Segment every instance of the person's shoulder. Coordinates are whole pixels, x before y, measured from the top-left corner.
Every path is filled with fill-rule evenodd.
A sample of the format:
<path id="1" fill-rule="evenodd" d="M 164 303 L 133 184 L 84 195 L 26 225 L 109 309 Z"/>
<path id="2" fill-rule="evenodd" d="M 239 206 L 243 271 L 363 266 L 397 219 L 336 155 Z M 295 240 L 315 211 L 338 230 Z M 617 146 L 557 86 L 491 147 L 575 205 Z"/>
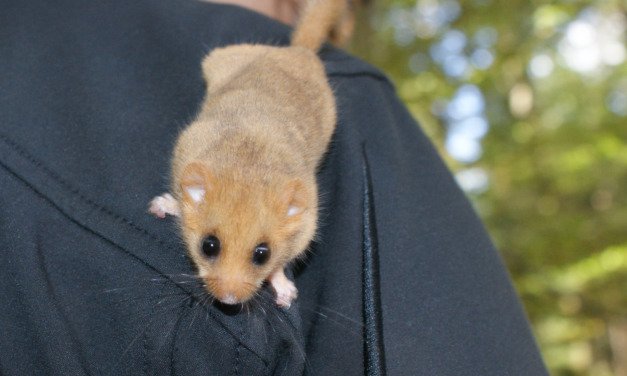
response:
<path id="1" fill-rule="evenodd" d="M 351 78 L 349 77 L 362 78 L 369 78 L 378 81 L 387 85 L 393 87 L 391 82 L 384 72 L 367 62 L 340 49 L 326 45 L 319 54 L 324 63 L 327 73 L 330 78 L 340 77 Z"/>
<path id="2" fill-rule="evenodd" d="M 210 37 L 205 43 L 209 53 L 212 49 L 236 44 L 269 45 L 278 47 L 288 46 L 292 29 L 288 26 L 259 13 L 237 6 L 225 4 L 205 3 L 201 9 L 206 10 L 207 27 L 212 29 L 212 33 L 204 33 Z M 341 49 L 325 43 L 319 55 L 324 64 L 328 76 L 333 79 L 342 77 L 346 78 L 355 77 L 370 78 L 384 83 L 392 87 L 391 81 L 381 70 Z M 241 25 L 237 28 L 229 28 L 228 31 L 221 28 L 226 22 Z"/>

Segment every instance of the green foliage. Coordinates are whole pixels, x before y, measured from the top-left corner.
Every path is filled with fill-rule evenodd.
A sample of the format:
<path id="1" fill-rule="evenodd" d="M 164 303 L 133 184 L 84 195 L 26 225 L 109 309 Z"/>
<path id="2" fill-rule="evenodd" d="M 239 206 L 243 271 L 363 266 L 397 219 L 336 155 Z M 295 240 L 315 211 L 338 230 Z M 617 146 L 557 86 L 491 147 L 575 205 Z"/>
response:
<path id="1" fill-rule="evenodd" d="M 353 47 L 355 53 L 385 70 L 395 82 L 400 96 L 458 175 L 503 255 L 528 312 L 548 366 L 555 375 L 609 375 L 625 366 L 616 354 L 627 354 L 627 348 L 612 339 L 614 330 L 626 330 L 624 325 L 613 325 L 627 319 L 627 81 L 625 38 L 627 3 L 616 0 L 523 1 L 383 0 L 375 3 L 360 19 Z M 475 106 L 474 122 L 463 125 L 460 119 L 452 119 L 464 108 L 451 107 L 460 91 L 477 90 L 485 106 Z M 452 140 L 457 126 L 482 147 L 477 154 L 458 157 Z M 477 184 L 465 185 L 460 177 L 469 171 L 485 177 Z M 490 126 L 486 134 L 479 132 L 478 118 L 485 118 Z"/>

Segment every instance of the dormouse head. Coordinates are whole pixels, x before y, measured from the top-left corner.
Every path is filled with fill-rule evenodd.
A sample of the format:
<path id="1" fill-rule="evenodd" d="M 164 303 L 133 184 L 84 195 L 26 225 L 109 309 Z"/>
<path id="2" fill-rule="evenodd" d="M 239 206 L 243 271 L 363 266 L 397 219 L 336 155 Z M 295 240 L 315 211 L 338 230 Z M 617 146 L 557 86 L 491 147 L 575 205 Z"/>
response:
<path id="1" fill-rule="evenodd" d="M 189 252 L 208 291 L 217 299 L 226 304 L 242 303 L 250 299 L 272 273 L 282 268 L 304 250 L 314 235 L 317 217 L 317 196 L 315 183 L 298 178 L 290 178 L 279 175 L 268 178 L 249 172 L 238 171 L 232 172 L 214 171 L 202 162 L 193 162 L 185 167 L 180 181 L 181 221 L 183 233 Z"/>

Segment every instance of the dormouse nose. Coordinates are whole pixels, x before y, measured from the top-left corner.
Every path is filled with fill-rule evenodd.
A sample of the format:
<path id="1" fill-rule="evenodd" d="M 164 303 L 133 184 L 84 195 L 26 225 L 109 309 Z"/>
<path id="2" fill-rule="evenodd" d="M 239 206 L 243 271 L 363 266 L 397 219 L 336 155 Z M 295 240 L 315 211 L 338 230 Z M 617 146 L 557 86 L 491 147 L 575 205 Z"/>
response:
<path id="1" fill-rule="evenodd" d="M 225 296 L 219 299 L 222 303 L 231 305 L 239 303 L 238 302 L 238 300 L 234 294 L 227 293 Z"/>
<path id="2" fill-rule="evenodd" d="M 215 298 L 225 304 L 236 304 L 244 302 L 250 296 L 251 292 L 248 284 L 236 278 L 220 278 L 216 280 L 211 292 Z"/>

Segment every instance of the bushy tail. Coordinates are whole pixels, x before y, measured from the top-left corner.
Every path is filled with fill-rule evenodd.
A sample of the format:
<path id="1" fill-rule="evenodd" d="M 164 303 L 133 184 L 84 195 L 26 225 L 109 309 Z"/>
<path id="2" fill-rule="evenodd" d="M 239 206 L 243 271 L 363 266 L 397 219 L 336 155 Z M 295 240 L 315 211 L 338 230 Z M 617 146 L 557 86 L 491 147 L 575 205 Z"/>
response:
<path id="1" fill-rule="evenodd" d="M 349 8 L 348 0 L 308 0 L 301 14 L 292 36 L 291 45 L 304 47 L 312 50 L 316 52 L 329 37 L 333 38 L 335 43 L 342 43 L 349 37 L 352 32 L 353 22 L 353 16 Z"/>

